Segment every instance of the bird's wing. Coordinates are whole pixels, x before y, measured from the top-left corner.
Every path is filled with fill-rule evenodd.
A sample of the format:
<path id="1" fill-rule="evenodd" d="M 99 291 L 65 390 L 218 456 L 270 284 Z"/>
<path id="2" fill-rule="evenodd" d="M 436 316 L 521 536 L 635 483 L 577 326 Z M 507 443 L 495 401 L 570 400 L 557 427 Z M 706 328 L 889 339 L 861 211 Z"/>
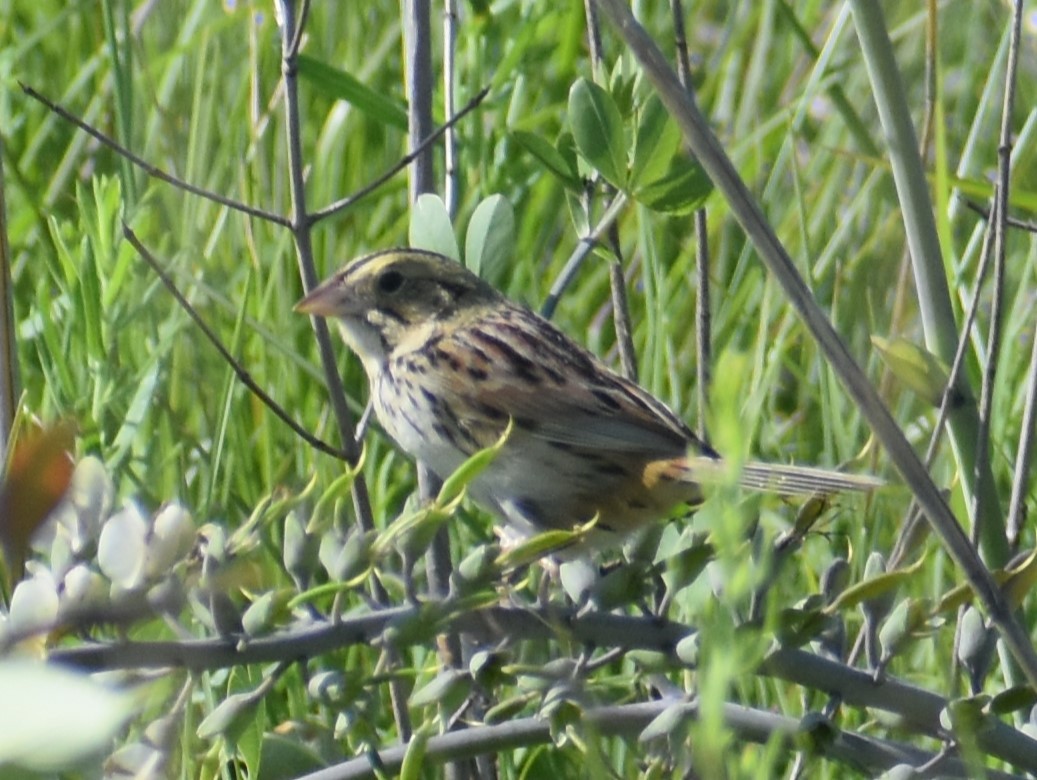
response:
<path id="1" fill-rule="evenodd" d="M 658 458 L 681 455 L 690 448 L 707 456 L 713 454 L 670 409 L 637 385 L 615 373 L 588 352 L 537 315 L 517 306 L 485 312 L 482 316 L 431 341 L 438 360 L 452 368 L 425 379 L 442 383 L 443 396 L 465 397 L 468 408 L 477 410 L 484 419 L 513 420 L 516 427 L 534 436 L 562 446 L 628 453 L 639 453 Z"/>

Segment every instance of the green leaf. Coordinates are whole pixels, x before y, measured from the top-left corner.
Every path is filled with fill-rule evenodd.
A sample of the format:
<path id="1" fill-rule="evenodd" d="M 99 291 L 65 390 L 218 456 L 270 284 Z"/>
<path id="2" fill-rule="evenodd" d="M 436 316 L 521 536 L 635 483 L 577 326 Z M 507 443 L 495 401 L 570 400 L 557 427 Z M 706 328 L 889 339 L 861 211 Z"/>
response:
<path id="1" fill-rule="evenodd" d="M 92 243 L 84 239 L 81 243 L 80 293 L 88 359 L 102 363 L 105 359 L 105 351 L 102 334 L 101 291 L 98 275 L 98 265 Z"/>
<path id="2" fill-rule="evenodd" d="M 458 706 L 470 690 L 472 681 L 469 672 L 457 669 L 446 669 L 438 674 L 435 678 L 412 694 L 409 701 L 410 705 L 414 707 L 420 707 L 435 704 L 441 704 L 445 710 L 449 711 Z"/>
<path id="3" fill-rule="evenodd" d="M 491 464 L 497 456 L 509 437 L 513 428 L 513 422 L 509 421 L 508 425 L 497 441 L 492 445 L 481 450 L 468 457 L 451 475 L 444 480 L 436 500 L 437 507 L 448 508 L 459 499 L 466 486 Z"/>
<path id="4" fill-rule="evenodd" d="M 231 694 L 217 705 L 203 720 L 196 729 L 196 734 L 199 739 L 209 741 L 221 736 L 234 743 L 253 722 L 257 706 L 260 700 L 253 691 Z"/>
<path id="5" fill-rule="evenodd" d="M 668 706 L 643 729 L 638 736 L 638 742 L 647 742 L 659 738 L 671 739 L 676 735 L 681 734 L 686 725 L 694 716 L 694 707 L 686 702 L 680 701 Z"/>
<path id="6" fill-rule="evenodd" d="M 915 577 L 920 571 L 925 560 L 924 556 L 914 564 L 907 568 L 881 573 L 852 585 L 841 591 L 840 595 L 824 610 L 830 614 L 835 614 L 842 610 L 854 607 L 864 602 L 869 602 L 896 592 L 901 585 Z"/>
<path id="7" fill-rule="evenodd" d="M 547 556 L 578 543 L 581 538 L 580 532 L 561 530 L 550 530 L 538 534 L 522 541 L 501 554 L 497 561 L 498 566 L 504 569 L 513 569 L 538 561 Z"/>
<path id="8" fill-rule="evenodd" d="M 585 558 L 576 558 L 576 559 L 563 562 L 559 567 L 559 580 L 566 594 L 577 605 L 583 605 L 592 591 L 599 578 L 598 568 Z"/>
<path id="9" fill-rule="evenodd" d="M 470 219 L 466 235 L 465 260 L 469 269 L 486 280 L 495 283 L 501 280 L 506 269 L 511 265 L 515 240 L 515 217 L 512 205 L 503 195 L 495 194 L 485 199 L 477 206 Z"/>
<path id="10" fill-rule="evenodd" d="M 556 176 L 561 180 L 564 186 L 571 189 L 580 189 L 581 185 L 579 174 L 574 163 L 548 142 L 537 135 L 528 131 L 516 130 L 510 133 L 512 140 L 538 160 Z"/>
<path id="11" fill-rule="evenodd" d="M 408 125 L 405 107 L 382 93 L 371 89 L 347 72 L 340 70 L 309 56 L 300 54 L 297 59 L 298 74 L 329 96 L 344 100 L 370 116 L 389 125 L 405 131 Z"/>
<path id="12" fill-rule="evenodd" d="M 641 111 L 637 129 L 630 180 L 634 186 L 643 181 L 654 181 L 662 178 L 670 168 L 672 159 L 680 146 L 681 135 L 679 129 L 657 96 L 653 94 L 649 97 Z"/>
<path id="13" fill-rule="evenodd" d="M 878 351 L 881 359 L 899 381 L 933 406 L 939 407 L 948 381 L 948 372 L 946 366 L 935 356 L 922 347 L 903 338 L 885 339 L 872 335 L 871 340 Z"/>
<path id="14" fill-rule="evenodd" d="M 483 717 L 483 722 L 489 725 L 506 722 L 511 720 L 529 704 L 530 700 L 534 697 L 529 694 L 522 694 L 505 699 L 487 710 Z"/>
<path id="15" fill-rule="evenodd" d="M 702 642 L 700 635 L 696 632 L 683 637 L 678 643 L 675 648 L 675 654 L 682 663 L 690 667 L 694 668 L 698 666 L 700 655 L 700 650 Z"/>
<path id="16" fill-rule="evenodd" d="M 1037 692 L 1027 684 L 1022 684 L 1007 688 L 994 695 L 986 709 L 992 714 L 996 716 L 1006 715 L 1015 712 L 1022 712 L 1031 710 L 1037 703 Z"/>
<path id="17" fill-rule="evenodd" d="M 609 182 L 618 188 L 624 189 L 627 181 L 627 156 L 621 114 L 610 94 L 601 87 L 586 79 L 580 79 L 570 89 L 568 114 L 577 148 L 582 157 Z"/>
<path id="18" fill-rule="evenodd" d="M 316 750 L 301 742 L 297 736 L 289 737 L 274 733 L 268 732 L 263 735 L 260 756 L 261 771 L 258 780 L 290 780 L 323 768 L 327 766 Z"/>
<path id="19" fill-rule="evenodd" d="M 687 213 L 701 206 L 712 191 L 713 185 L 703 169 L 695 162 L 681 157 L 666 175 L 635 190 L 633 196 L 635 200 L 653 210 L 673 214 Z"/>
<path id="20" fill-rule="evenodd" d="M 448 212 L 443 201 L 438 195 L 427 193 L 419 196 L 412 208 L 409 233 L 409 243 L 411 247 L 436 252 L 460 262 L 460 252 Z"/>
<path id="21" fill-rule="evenodd" d="M 242 625 L 246 636 L 251 637 L 261 636 L 269 633 L 279 624 L 287 622 L 291 615 L 288 605 L 295 591 L 287 588 L 282 588 L 264 593 L 247 608 L 242 616 Z"/>
<path id="22" fill-rule="evenodd" d="M 113 443 L 113 453 L 107 464 L 110 470 L 114 472 L 118 471 L 118 467 L 128 455 L 139 432 L 153 406 L 152 399 L 159 380 L 160 364 L 156 359 L 140 379 L 136 391 Z"/>
<path id="23" fill-rule="evenodd" d="M 418 780 L 423 776 L 422 769 L 429 739 L 436 732 L 431 722 L 422 724 L 413 734 L 408 744 L 400 769 L 399 780 Z"/>

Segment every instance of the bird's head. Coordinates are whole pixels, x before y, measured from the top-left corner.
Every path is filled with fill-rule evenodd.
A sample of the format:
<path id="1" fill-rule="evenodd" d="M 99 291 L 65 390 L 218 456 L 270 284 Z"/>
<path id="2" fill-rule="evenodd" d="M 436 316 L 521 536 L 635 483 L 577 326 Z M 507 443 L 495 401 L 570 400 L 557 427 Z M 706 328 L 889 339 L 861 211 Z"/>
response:
<path id="1" fill-rule="evenodd" d="M 354 260 L 315 288 L 294 307 L 297 312 L 338 320 L 346 343 L 360 356 L 369 374 L 379 369 L 389 354 L 399 347 L 425 342 L 437 327 L 448 326 L 451 320 L 500 298 L 500 294 L 488 284 L 456 261 L 437 253 L 414 249 L 395 249 L 371 254 Z"/>

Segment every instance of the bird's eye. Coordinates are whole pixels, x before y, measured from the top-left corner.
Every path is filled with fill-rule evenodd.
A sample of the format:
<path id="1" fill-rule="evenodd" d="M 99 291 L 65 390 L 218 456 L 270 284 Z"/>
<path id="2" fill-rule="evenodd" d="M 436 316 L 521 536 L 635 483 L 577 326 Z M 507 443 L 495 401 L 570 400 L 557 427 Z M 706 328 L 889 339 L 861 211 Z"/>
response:
<path id="1" fill-rule="evenodd" d="M 404 283 L 404 276 L 398 271 L 390 270 L 383 273 L 378 279 L 377 284 L 380 291 L 387 294 L 392 294 L 400 290 Z"/>

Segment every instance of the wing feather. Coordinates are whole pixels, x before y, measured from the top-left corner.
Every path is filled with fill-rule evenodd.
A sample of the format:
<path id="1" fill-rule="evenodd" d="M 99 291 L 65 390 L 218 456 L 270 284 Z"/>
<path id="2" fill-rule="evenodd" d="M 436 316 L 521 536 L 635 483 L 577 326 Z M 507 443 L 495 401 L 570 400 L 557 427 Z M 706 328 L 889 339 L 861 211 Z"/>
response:
<path id="1" fill-rule="evenodd" d="M 639 386 L 619 375 L 539 316 L 517 306 L 487 310 L 470 323 L 445 334 L 434 343 L 443 360 L 452 361 L 457 370 L 441 376 L 441 381 L 450 382 L 449 392 L 465 396 L 469 406 L 503 421 L 513 417 L 517 426 L 536 437 L 561 446 L 607 452 L 642 454 L 654 458 L 682 455 L 690 449 L 708 456 L 716 455 L 700 442 L 678 416 Z"/>

